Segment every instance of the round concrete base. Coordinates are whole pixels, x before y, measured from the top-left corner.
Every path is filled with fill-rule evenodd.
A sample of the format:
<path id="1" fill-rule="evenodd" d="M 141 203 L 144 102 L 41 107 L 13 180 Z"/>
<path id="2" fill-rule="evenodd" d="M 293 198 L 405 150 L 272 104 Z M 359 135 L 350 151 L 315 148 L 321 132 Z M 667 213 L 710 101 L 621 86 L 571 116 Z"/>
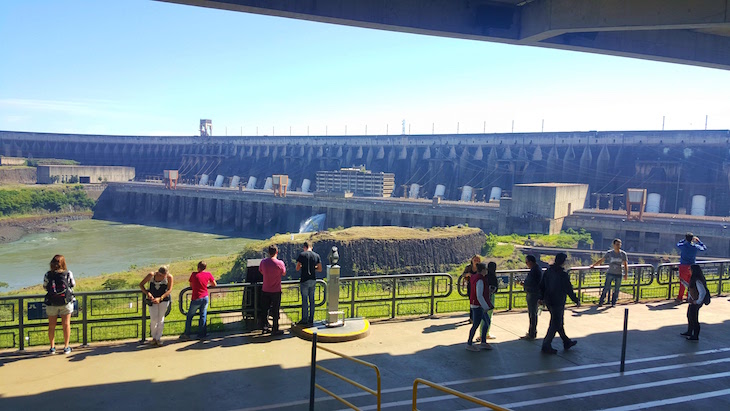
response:
<path id="1" fill-rule="evenodd" d="M 344 320 L 344 325 L 340 327 L 327 327 L 323 321 L 317 322 L 311 327 L 306 328 L 301 326 L 293 325 L 290 332 L 302 339 L 311 341 L 313 333 L 317 332 L 317 341 L 322 342 L 331 343 L 351 341 L 366 337 L 369 333 L 369 322 L 363 318 L 348 318 Z"/>

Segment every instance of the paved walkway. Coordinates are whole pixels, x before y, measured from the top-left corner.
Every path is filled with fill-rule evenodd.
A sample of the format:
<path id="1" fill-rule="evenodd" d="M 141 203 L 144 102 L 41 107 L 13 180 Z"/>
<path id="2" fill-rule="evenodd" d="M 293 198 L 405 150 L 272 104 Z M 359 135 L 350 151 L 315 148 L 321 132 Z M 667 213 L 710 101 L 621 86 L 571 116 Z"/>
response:
<path id="1" fill-rule="evenodd" d="M 378 365 L 382 373 L 383 409 L 410 410 L 412 382 L 417 376 L 513 409 L 591 410 L 596 409 L 730 409 L 730 304 L 727 297 L 717 297 L 699 313 L 703 325 L 700 343 L 687 342 L 677 334 L 686 330 L 686 305 L 676 306 L 668 302 L 626 305 L 613 308 L 580 307 L 566 314 L 566 331 L 580 342 L 571 351 L 552 356 L 541 355 L 539 341 L 527 342 L 518 339 L 527 329 L 527 317 L 525 312 L 495 314 L 494 318 L 495 350 L 475 353 L 463 349 L 468 330 L 466 315 L 460 316 L 375 323 L 366 339 L 326 346 Z M 120 409 L 306 410 L 308 406 L 311 343 L 286 335 L 277 338 L 231 334 L 215 336 L 207 342 L 180 342 L 168 340 L 163 348 L 149 348 L 134 342 L 74 348 L 72 355 L 45 356 L 40 349 L 24 353 L 0 351 L 0 410 L 30 409 L 81 410 Z M 375 386 L 374 373 L 370 369 L 358 367 L 321 350 L 317 353 L 322 365 L 344 373 L 371 387 Z M 476 406 L 429 389 L 420 389 L 419 410 L 472 409 Z M 320 372 L 318 382 L 342 394 L 362 409 L 374 410 L 375 399 Z M 619 372 L 624 307 L 630 309 L 626 373 Z M 316 410 L 337 410 L 346 408 L 318 391 Z M 549 313 L 541 315 L 539 329 L 541 336 L 546 331 Z"/>

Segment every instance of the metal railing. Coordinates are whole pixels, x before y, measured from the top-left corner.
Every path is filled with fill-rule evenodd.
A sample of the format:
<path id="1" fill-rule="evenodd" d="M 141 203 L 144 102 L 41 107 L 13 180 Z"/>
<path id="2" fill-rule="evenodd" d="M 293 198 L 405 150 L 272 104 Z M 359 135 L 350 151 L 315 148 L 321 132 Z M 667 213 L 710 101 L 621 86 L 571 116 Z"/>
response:
<path id="1" fill-rule="evenodd" d="M 717 295 L 730 291 L 730 259 L 721 260 L 701 261 L 695 263 L 700 266 L 706 278 L 709 290 L 708 291 Z M 664 263 L 657 266 L 656 271 L 657 283 L 666 287 L 666 298 L 670 299 L 678 293 L 679 281 L 679 272 L 678 274 L 679 263 Z"/>
<path id="2" fill-rule="evenodd" d="M 443 300 L 450 296 L 453 288 L 453 277 L 446 273 L 434 273 L 432 274 L 411 274 L 356 277 L 340 277 L 340 284 L 339 307 L 344 311 L 346 317 L 391 318 L 400 316 L 426 314 L 433 315 L 439 312 L 452 312 L 457 310 L 444 309 L 439 311 L 438 300 Z"/>
<path id="3" fill-rule="evenodd" d="M 90 342 L 135 338 L 145 339 L 146 325 L 148 317 L 146 300 L 140 290 L 121 290 L 115 291 L 80 292 L 75 294 L 77 307 L 72 316 L 70 341 L 86 345 Z M 43 345 L 48 342 L 47 332 L 48 322 L 43 304 L 44 295 L 0 296 L 0 348 L 12 348 L 17 347 L 22 351 L 27 346 Z M 59 323 L 56 329 L 56 338 L 62 337 L 62 328 Z M 171 303 L 166 312 L 170 312 Z"/>
<path id="4" fill-rule="evenodd" d="M 496 274 L 500 282 L 495 298 L 495 307 L 507 310 L 515 308 L 526 308 L 525 293 L 522 283 L 530 271 L 526 269 L 515 269 L 513 270 L 497 270 Z M 582 301 L 597 299 L 604 286 L 606 265 L 593 268 L 587 267 L 570 267 L 568 271 L 577 296 Z M 654 277 L 654 267 L 649 264 L 629 264 L 628 280 L 622 280 L 621 291 L 621 300 L 639 301 L 642 297 L 642 289 L 652 284 Z M 461 274 L 457 281 L 458 287 L 458 293 L 466 298 L 465 274 Z"/>
<path id="5" fill-rule="evenodd" d="M 262 289 L 262 283 L 235 283 L 233 284 L 222 284 L 216 287 L 209 288 L 210 301 L 207 312 L 208 316 L 235 313 L 240 313 L 244 320 L 251 319 L 257 322 L 261 313 L 260 308 L 260 301 Z M 301 297 L 298 280 L 282 281 L 282 299 L 280 308 L 294 314 L 301 308 Z M 178 303 L 180 313 L 186 316 L 190 305 L 192 290 L 189 286 L 179 292 Z M 320 279 L 316 281 L 315 296 L 315 308 L 324 306 L 326 302 L 326 282 Z"/>
<path id="6" fill-rule="evenodd" d="M 317 344 L 317 333 L 312 334 L 312 342 L 310 392 L 310 411 L 314 411 L 314 398 L 315 388 L 320 390 L 354 410 L 360 409 L 342 397 L 334 393 L 316 382 L 316 370 L 319 370 L 350 384 L 361 390 L 370 394 L 376 397 L 377 410 L 380 411 L 381 407 L 381 376 L 379 368 L 373 364 L 335 351 Z M 317 364 L 317 348 L 325 351 L 357 364 L 373 369 L 376 376 L 376 389 L 370 388 L 351 379 Z"/>
<path id="7" fill-rule="evenodd" d="M 492 410 L 499 411 L 511 411 L 508 409 L 480 399 L 440 385 L 417 377 L 413 384 L 412 397 L 412 411 L 418 411 L 417 406 L 417 399 L 418 385 L 422 384 L 447 394 L 449 394 L 459 398 L 473 403 Z"/>

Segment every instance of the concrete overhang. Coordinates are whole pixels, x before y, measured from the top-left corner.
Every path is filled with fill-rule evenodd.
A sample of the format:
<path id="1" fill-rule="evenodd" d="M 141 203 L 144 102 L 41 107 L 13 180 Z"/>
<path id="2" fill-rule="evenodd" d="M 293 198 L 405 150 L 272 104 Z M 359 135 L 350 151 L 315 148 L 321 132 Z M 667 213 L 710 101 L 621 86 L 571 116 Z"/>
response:
<path id="1" fill-rule="evenodd" d="M 589 52 L 724 69 L 730 69 L 730 0 L 417 0 L 157 0 L 166 2 L 360 27 L 429 35 Z"/>

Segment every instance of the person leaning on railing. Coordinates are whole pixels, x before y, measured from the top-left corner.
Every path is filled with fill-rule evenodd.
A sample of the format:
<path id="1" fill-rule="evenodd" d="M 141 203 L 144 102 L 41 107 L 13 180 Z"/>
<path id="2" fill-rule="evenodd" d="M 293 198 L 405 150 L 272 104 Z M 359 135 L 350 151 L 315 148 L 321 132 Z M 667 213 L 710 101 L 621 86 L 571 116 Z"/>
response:
<path id="1" fill-rule="evenodd" d="M 155 272 L 151 272 L 141 281 L 139 285 L 146 298 L 150 313 L 150 333 L 152 337 L 152 344 L 156 346 L 162 346 L 161 338 L 163 334 L 164 324 L 164 318 L 171 300 L 170 296 L 173 286 L 173 276 L 170 274 L 167 266 L 162 266 Z M 145 289 L 146 283 L 149 283 L 149 288 Z"/>
<path id="2" fill-rule="evenodd" d="M 193 316 L 200 311 L 198 331 L 198 338 L 202 340 L 206 337 L 207 333 L 206 321 L 207 319 L 207 310 L 209 303 L 209 297 L 208 286 L 216 287 L 217 283 L 211 273 L 206 271 L 207 265 L 204 261 L 200 261 L 197 266 L 198 271 L 192 272 L 189 281 L 192 291 L 191 300 L 186 318 L 185 331 L 179 338 L 184 340 L 189 338 L 191 331 L 191 325 Z"/>

